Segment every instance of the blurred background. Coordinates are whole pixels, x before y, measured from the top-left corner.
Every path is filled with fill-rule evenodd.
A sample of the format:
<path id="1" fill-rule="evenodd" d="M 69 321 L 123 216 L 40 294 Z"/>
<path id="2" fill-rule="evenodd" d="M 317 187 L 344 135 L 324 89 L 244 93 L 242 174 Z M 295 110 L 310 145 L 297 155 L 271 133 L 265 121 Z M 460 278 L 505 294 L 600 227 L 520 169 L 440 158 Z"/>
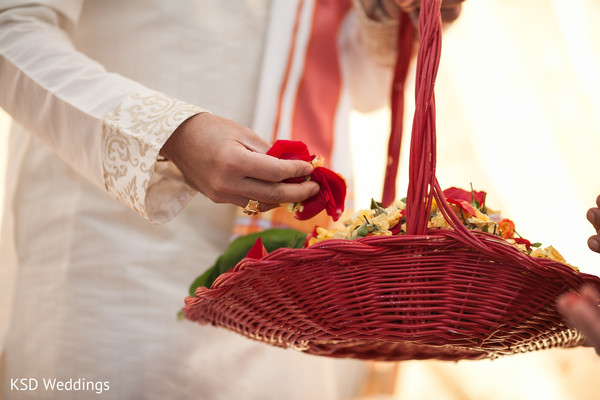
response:
<path id="1" fill-rule="evenodd" d="M 437 175 L 442 187 L 459 186 L 488 192 L 487 204 L 514 221 L 518 232 L 532 241 L 554 246 L 571 263 L 587 273 L 600 275 L 600 256 L 587 249 L 586 239 L 595 232 L 585 218 L 600 192 L 600 25 L 600 0 L 469 0 L 464 3 L 462 15 L 444 34 L 442 59 L 436 86 L 438 157 Z M 455 363 L 431 361 L 373 364 L 372 380 L 365 390 L 365 399 L 495 399 L 525 399 L 566 400 L 595 399 L 600 390 L 600 358 L 590 348 L 553 350 L 508 357 L 493 361 L 468 361 Z M 356 207 L 368 208 L 371 197 L 380 198 L 386 157 L 389 110 L 383 109 L 368 115 L 354 114 L 353 119 L 353 146 L 357 178 Z M 0 109 L 0 192 L 4 185 L 4 172 L 10 173 L 10 166 L 5 166 L 6 133 L 10 120 Z M 406 135 L 397 187 L 399 197 L 403 197 L 407 188 L 408 139 Z M 415 87 L 409 85 L 406 94 L 408 104 L 404 131 L 410 132 Z M 409 81 L 415 78 L 412 70 Z"/>
<path id="2" fill-rule="evenodd" d="M 600 255 L 587 249 L 587 238 L 595 232 L 585 217 L 600 193 L 600 25 L 600 0 L 466 0 L 460 18 L 444 32 L 441 63 L 436 84 L 437 126 L 437 176 L 442 188 L 456 186 L 468 189 L 470 184 L 488 193 L 487 204 L 515 222 L 517 232 L 532 241 L 554 246 L 570 263 L 591 274 L 600 275 Z M 421 400 L 468 399 L 527 399 L 564 400 L 597 399 L 600 392 L 600 358 L 589 347 L 565 350 L 551 350 L 508 357 L 492 361 L 464 361 L 460 362 L 416 361 L 393 364 L 375 364 L 368 398 Z M 386 156 L 389 110 L 381 110 L 370 115 L 354 114 L 353 133 L 354 152 L 362 155 L 356 164 L 357 178 L 356 204 L 358 208 L 367 208 L 371 197 L 380 198 Z M 406 194 L 409 139 L 405 136 L 398 183 L 398 198 Z M 406 90 L 405 132 L 409 132 L 414 108 L 414 85 Z M 414 82 L 414 67 L 408 82 Z"/>

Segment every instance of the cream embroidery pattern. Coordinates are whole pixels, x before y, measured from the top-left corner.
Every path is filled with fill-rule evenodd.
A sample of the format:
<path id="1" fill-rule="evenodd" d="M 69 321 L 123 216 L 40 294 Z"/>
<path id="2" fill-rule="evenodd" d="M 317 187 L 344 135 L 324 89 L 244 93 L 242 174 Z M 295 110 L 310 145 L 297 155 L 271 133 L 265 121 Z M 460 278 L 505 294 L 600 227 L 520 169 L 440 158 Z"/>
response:
<path id="1" fill-rule="evenodd" d="M 146 195 L 160 149 L 175 129 L 188 118 L 205 110 L 178 100 L 157 92 L 149 91 L 145 93 L 137 93 L 132 95 L 103 118 L 103 165 L 105 186 L 107 190 L 113 197 L 129 206 L 144 217 L 149 219 L 145 205 Z"/>

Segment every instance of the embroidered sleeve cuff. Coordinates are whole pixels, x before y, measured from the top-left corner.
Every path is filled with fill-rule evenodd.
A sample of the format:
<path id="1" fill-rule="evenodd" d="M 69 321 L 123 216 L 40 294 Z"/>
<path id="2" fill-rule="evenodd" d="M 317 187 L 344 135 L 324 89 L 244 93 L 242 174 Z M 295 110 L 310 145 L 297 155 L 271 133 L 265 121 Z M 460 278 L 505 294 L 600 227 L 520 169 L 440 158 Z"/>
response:
<path id="1" fill-rule="evenodd" d="M 191 105 L 157 92 L 147 91 L 131 95 L 103 119 L 103 171 L 106 190 L 116 199 L 126 204 L 149 221 L 155 224 L 165 223 L 175 216 L 192 198 L 196 191 L 189 186 L 175 165 L 167 161 L 157 161 L 160 149 L 179 125 L 191 116 L 206 111 L 199 107 Z"/>

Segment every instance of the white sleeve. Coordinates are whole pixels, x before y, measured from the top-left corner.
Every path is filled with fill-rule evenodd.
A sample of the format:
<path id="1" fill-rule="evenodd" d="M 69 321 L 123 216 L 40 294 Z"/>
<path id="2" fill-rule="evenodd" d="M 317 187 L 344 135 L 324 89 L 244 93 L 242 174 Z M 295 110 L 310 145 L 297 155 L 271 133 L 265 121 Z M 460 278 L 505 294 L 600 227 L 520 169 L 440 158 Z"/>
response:
<path id="1" fill-rule="evenodd" d="M 52 0 L 30 3 L 23 1 L 3 0 L 0 8 L 0 104 L 13 118 L 50 147 L 66 162 L 94 183 L 153 223 L 166 222 L 180 211 L 191 199 L 195 192 L 185 181 L 175 166 L 169 162 L 157 162 L 159 151 L 174 130 L 186 119 L 205 110 L 149 89 L 120 75 L 107 72 L 103 66 L 75 49 L 64 27 L 75 26 L 81 10 L 82 0 Z"/>

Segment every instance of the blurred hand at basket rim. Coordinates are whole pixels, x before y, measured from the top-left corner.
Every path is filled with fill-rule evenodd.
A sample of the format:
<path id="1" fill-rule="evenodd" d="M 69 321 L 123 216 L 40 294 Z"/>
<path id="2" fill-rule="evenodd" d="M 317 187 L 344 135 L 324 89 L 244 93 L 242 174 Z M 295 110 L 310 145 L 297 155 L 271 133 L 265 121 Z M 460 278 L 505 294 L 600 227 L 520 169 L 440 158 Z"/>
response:
<path id="1" fill-rule="evenodd" d="M 378 8 L 380 13 L 384 16 L 387 17 L 397 18 L 400 12 L 404 12 L 409 13 L 414 24 L 418 25 L 418 20 L 421 1 L 419 0 L 369 0 L 376 5 L 371 14 Z M 463 0 L 441 0 L 441 12 L 442 22 L 447 23 L 451 22 L 457 19 L 460 14 Z M 381 19 L 381 17 L 379 18 L 375 15 L 375 19 Z M 367 10 L 370 8 L 365 4 Z M 364 4 L 366 0 L 362 0 Z"/>
<path id="2" fill-rule="evenodd" d="M 579 292 L 568 292 L 561 295 L 557 301 L 557 309 L 576 329 L 580 331 L 590 345 L 595 348 L 596 353 L 600 355 L 600 293 L 588 283 L 580 288 Z M 595 252 L 600 253 L 600 195 L 596 200 L 596 206 L 589 209 L 587 213 L 587 218 L 596 231 L 596 235 L 591 236 L 588 240 L 588 247 Z"/>
<path id="3" fill-rule="evenodd" d="M 600 294 L 593 286 L 586 284 L 580 288 L 579 292 L 568 292 L 561 295 L 557 300 L 557 309 L 571 324 L 574 328 L 581 332 L 581 333 L 586 340 L 586 344 L 595 348 L 596 353 L 600 356 Z"/>

